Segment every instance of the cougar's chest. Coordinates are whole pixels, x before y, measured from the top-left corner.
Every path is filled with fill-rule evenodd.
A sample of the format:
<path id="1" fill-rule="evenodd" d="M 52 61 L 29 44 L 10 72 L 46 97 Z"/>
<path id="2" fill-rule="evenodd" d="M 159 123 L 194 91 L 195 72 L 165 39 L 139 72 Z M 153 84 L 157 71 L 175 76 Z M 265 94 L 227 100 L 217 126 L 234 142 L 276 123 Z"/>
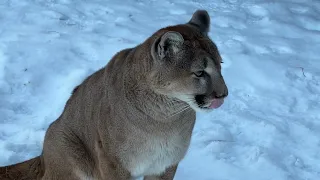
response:
<path id="1" fill-rule="evenodd" d="M 137 177 L 141 176 L 150 175 L 160 174 L 164 172 L 166 168 L 176 164 L 183 158 L 187 150 L 189 145 L 190 139 L 180 134 L 171 134 L 170 136 L 162 137 L 149 137 L 139 148 L 135 153 L 135 156 L 132 157 L 129 164 L 129 170 L 133 176 Z"/>

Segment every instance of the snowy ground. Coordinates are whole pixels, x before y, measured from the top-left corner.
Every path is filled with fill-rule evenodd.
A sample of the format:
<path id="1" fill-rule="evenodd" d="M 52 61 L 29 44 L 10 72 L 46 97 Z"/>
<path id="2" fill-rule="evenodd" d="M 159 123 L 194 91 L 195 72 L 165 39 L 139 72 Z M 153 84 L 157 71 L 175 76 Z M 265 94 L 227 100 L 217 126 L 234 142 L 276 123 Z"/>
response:
<path id="1" fill-rule="evenodd" d="M 177 171 L 176 180 L 315 180 L 320 178 L 320 0 L 283 0 L 279 1 L 261 0 L 176 0 L 120 0 L 0 0 L 0 166 L 16 163 L 40 154 L 45 131 L 49 124 L 59 116 L 73 88 L 87 76 L 106 64 L 115 53 L 123 48 L 135 46 L 161 27 L 188 21 L 194 11 L 199 8 L 208 10 L 212 19 L 211 31 L 210 35 L 220 49 L 224 60 L 223 73 L 231 94 L 222 108 L 209 114 L 199 114 L 190 150 Z"/>

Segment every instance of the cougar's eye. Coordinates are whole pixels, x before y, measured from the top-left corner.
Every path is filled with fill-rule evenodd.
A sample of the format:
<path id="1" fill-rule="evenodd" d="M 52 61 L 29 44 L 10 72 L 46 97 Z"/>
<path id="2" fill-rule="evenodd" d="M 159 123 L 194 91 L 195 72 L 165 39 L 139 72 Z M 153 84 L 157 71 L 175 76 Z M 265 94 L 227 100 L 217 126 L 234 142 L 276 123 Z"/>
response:
<path id="1" fill-rule="evenodd" d="M 193 73 L 195 74 L 194 75 L 198 77 L 202 77 L 204 75 L 204 71 L 197 71 Z"/>

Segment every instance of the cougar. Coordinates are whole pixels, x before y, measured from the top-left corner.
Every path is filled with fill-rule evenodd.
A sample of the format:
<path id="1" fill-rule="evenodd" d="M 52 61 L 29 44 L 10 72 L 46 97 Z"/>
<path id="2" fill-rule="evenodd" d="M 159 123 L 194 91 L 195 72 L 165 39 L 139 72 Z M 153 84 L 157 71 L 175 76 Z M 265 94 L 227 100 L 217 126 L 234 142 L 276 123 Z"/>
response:
<path id="1" fill-rule="evenodd" d="M 228 95 L 228 90 L 221 72 L 222 59 L 216 45 L 209 37 L 210 18 L 208 12 L 204 10 L 196 10 L 189 21 L 184 24 L 174 25 L 162 28 L 149 37 L 142 43 L 133 48 L 124 49 L 114 55 L 110 61 L 102 68 L 88 77 L 74 89 L 58 119 L 51 123 L 46 132 L 42 152 L 38 157 L 16 164 L 0 168 L 0 180 L 29 180 L 33 179 L 44 180 L 129 180 L 139 178 L 146 180 L 173 180 L 179 163 L 185 156 L 189 147 L 196 118 L 196 112 L 200 111 L 209 112 L 220 107 Z"/>

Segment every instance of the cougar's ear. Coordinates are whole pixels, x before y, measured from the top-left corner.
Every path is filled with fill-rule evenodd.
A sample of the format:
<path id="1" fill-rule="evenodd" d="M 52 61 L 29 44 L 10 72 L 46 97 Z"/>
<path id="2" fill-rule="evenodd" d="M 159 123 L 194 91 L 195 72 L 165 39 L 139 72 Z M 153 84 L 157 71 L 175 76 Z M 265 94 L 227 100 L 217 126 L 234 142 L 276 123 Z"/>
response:
<path id="1" fill-rule="evenodd" d="M 197 27 L 203 34 L 207 34 L 209 32 L 210 28 L 210 17 L 207 11 L 205 10 L 197 10 L 193 15 L 191 19 L 188 23 L 189 24 Z"/>
<path id="2" fill-rule="evenodd" d="M 162 36 L 155 40 L 154 44 L 153 42 L 151 53 L 154 59 L 159 59 L 161 60 L 165 58 L 169 53 L 173 53 L 173 54 L 177 53 L 180 49 L 184 41 L 184 40 L 183 36 L 179 33 L 174 31 L 169 31 L 165 33 Z"/>

